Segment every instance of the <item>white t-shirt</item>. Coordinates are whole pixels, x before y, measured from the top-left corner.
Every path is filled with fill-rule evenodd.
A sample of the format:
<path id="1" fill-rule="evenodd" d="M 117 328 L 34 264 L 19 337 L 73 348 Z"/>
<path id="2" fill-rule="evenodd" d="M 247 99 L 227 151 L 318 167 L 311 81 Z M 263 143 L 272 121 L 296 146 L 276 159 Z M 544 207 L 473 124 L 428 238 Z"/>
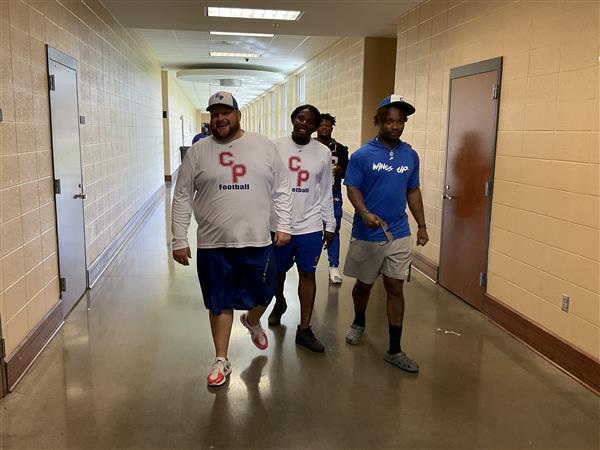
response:
<path id="1" fill-rule="evenodd" d="M 281 158 L 287 169 L 287 174 L 292 193 L 293 206 L 292 211 L 292 234 L 296 235 L 309 233 L 323 230 L 323 222 L 327 231 L 334 232 L 336 227 L 333 207 L 332 188 L 333 179 L 331 159 L 331 152 L 327 147 L 315 140 L 311 140 L 305 145 L 296 144 L 289 135 L 276 140 L 275 144 Z M 277 216 L 272 213 L 271 224 L 271 230 L 275 230 L 277 222 Z"/>
<path id="2" fill-rule="evenodd" d="M 246 132 L 239 138 L 226 144 L 221 144 L 211 136 L 199 141 L 189 149 L 181 165 L 176 183 L 172 208 L 172 242 L 174 250 L 189 247 L 187 235 L 192 209 L 198 225 L 197 234 L 197 248 L 241 247 L 263 247 L 271 244 L 269 219 L 271 211 L 275 218 L 275 230 L 290 233 L 292 201 L 286 171 L 273 143 L 265 137 L 254 133 Z"/>

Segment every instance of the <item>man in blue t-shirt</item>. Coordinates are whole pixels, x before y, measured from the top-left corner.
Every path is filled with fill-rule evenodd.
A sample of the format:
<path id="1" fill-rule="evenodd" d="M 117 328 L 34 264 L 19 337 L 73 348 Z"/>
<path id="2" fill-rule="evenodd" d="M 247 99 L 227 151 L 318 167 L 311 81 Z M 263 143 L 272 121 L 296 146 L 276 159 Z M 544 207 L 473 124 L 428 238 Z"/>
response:
<path id="1" fill-rule="evenodd" d="M 415 108 L 398 95 L 390 95 L 379 103 L 374 122 L 379 129 L 378 136 L 354 152 L 349 161 L 344 183 L 347 187 L 348 197 L 355 209 L 351 240 L 344 268 L 344 275 L 357 278 L 352 293 L 355 311 L 355 318 L 346 335 L 346 343 L 354 345 L 358 344 L 365 330 L 365 313 L 371 289 L 377 278 L 381 273 L 387 296 L 387 310 L 389 330 L 389 348 L 384 356 L 384 360 L 408 372 L 419 372 L 418 364 L 403 352 L 400 345 L 404 310 L 403 283 L 409 273 L 412 253 L 412 244 L 406 211 L 407 204 L 418 225 L 417 245 L 425 245 L 429 240 L 426 228 L 422 198 L 419 186 L 419 156 L 410 145 L 400 140 L 407 118 L 415 112 Z"/>

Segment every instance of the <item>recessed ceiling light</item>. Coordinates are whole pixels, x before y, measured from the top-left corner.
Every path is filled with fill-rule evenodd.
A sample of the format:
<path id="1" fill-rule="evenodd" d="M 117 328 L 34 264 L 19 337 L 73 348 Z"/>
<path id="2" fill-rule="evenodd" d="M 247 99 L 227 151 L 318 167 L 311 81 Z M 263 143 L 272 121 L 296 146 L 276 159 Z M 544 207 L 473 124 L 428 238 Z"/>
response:
<path id="1" fill-rule="evenodd" d="M 302 15 L 302 11 L 292 10 L 253 9 L 247 8 L 237 8 L 215 7 L 208 6 L 207 9 L 207 15 L 210 17 L 224 17 L 235 18 L 256 19 L 279 20 L 296 21 Z"/>
<path id="2" fill-rule="evenodd" d="M 209 52 L 210 57 L 211 56 L 220 57 L 231 57 L 252 58 L 257 58 L 261 56 L 260 54 L 256 53 L 249 53 L 227 52 Z"/>
<path id="3" fill-rule="evenodd" d="M 274 34 L 264 33 L 256 33 L 234 32 L 228 32 L 214 31 L 210 31 L 209 34 L 212 35 L 217 35 L 236 36 L 240 36 L 261 37 L 274 37 Z"/>

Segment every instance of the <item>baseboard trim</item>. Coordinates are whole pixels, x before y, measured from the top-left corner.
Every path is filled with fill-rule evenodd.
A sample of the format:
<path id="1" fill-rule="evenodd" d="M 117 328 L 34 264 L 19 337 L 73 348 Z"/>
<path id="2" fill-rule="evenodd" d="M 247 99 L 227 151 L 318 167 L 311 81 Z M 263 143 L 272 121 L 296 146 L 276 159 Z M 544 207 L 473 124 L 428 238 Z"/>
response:
<path id="1" fill-rule="evenodd" d="M 508 306 L 503 304 L 499 300 L 488 294 L 485 294 L 485 300 L 482 305 L 482 311 L 487 317 L 514 337 L 522 342 L 598 395 L 600 395 L 600 362 L 569 344 L 557 336 L 526 318 Z"/>
<path id="2" fill-rule="evenodd" d="M 426 276 L 432 280 L 433 282 L 437 283 L 438 279 L 438 265 L 436 264 L 428 258 L 417 252 L 413 252 L 412 257 L 412 264 L 414 268 L 421 272 Z"/>
<path id="3" fill-rule="evenodd" d="M 121 230 L 109 245 L 90 265 L 88 269 L 89 275 L 89 288 L 93 287 L 121 249 L 134 234 L 137 229 L 143 222 L 146 217 L 154 208 L 162 198 L 165 192 L 164 183 L 144 204 Z"/>
<path id="4" fill-rule="evenodd" d="M 38 324 L 22 341 L 6 360 L 7 368 L 7 373 L 9 392 L 14 387 L 45 348 L 63 324 L 63 320 L 62 301 L 59 301 L 45 316 Z"/>

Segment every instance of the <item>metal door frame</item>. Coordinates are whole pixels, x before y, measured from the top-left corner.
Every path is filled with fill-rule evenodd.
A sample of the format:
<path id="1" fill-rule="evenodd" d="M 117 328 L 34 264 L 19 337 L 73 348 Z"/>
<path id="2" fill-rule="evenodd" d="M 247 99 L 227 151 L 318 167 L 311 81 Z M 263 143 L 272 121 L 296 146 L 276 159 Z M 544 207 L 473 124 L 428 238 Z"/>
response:
<path id="1" fill-rule="evenodd" d="M 446 186 L 446 179 L 448 172 L 448 155 L 449 143 L 450 121 L 452 90 L 452 81 L 459 78 L 470 76 L 493 71 L 497 72 L 496 83 L 497 87 L 494 125 L 492 130 L 495 137 L 492 146 L 492 157 L 490 163 L 490 183 L 491 188 L 490 197 L 487 208 L 486 219 L 486 230 L 484 238 L 484 246 L 486 250 L 484 255 L 483 272 L 486 278 L 483 287 L 483 293 L 487 292 L 487 277 L 489 253 L 489 245 L 491 230 L 491 218 L 494 187 L 494 180 L 498 131 L 499 109 L 501 93 L 501 85 L 503 57 L 502 56 L 454 68 L 450 70 L 449 81 L 449 92 L 446 136 L 444 186 Z M 440 267 L 442 260 L 443 248 L 444 214 L 445 202 L 442 205 L 442 215 L 440 241 Z M 438 266 L 438 273 L 436 282 L 439 284 L 439 275 L 440 271 Z M 482 297 L 482 305 L 485 300 L 485 296 Z"/>
<path id="2" fill-rule="evenodd" d="M 79 113 L 79 62 L 74 58 L 46 44 L 47 54 L 47 62 L 48 66 L 47 71 L 49 72 L 50 61 L 53 61 L 75 71 L 76 96 L 77 100 L 77 116 L 81 117 Z M 84 260 L 86 265 L 85 270 L 85 280 L 86 290 L 90 289 L 89 282 L 89 271 L 87 265 L 87 243 L 85 225 L 85 210 L 82 206 L 83 230 L 83 236 L 84 240 L 83 244 Z M 52 174 L 54 180 L 55 178 L 54 147 L 52 124 L 52 111 L 50 93 L 48 93 L 48 100 L 50 116 L 50 134 L 52 158 Z M 83 187 L 83 171 L 81 157 L 81 137 L 79 123 L 77 128 L 78 134 L 79 149 L 80 157 L 79 166 L 81 177 L 81 183 Z M 60 279 L 60 257 L 58 228 L 58 224 L 55 228 L 56 233 L 59 277 Z M 58 219 L 57 203 L 55 198 L 54 203 L 56 216 Z M 64 313 L 63 318 L 67 315 Z M 76 303 L 80 300 L 79 298 Z"/>

